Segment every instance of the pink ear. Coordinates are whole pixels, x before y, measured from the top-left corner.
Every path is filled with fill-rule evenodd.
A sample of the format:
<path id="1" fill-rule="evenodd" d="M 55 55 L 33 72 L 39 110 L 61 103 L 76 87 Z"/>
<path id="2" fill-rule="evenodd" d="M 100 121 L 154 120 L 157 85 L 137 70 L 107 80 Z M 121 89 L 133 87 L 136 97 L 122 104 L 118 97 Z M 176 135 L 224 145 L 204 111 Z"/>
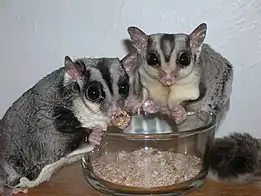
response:
<path id="1" fill-rule="evenodd" d="M 72 60 L 69 56 L 65 56 L 64 62 L 65 70 L 71 77 L 81 77 L 83 75 L 84 69 L 80 64 L 77 64 L 74 62 Z"/>
<path id="2" fill-rule="evenodd" d="M 129 26 L 127 30 L 129 34 L 132 41 L 134 47 L 139 51 L 140 51 L 144 49 L 146 49 L 147 45 L 148 37 L 148 35 L 142 31 L 142 30 L 137 27 L 131 26 L 130 28 Z"/>
<path id="3" fill-rule="evenodd" d="M 138 62 L 139 57 L 136 49 L 134 47 L 121 61 L 122 64 L 124 68 L 127 73 L 134 71 L 134 69 L 138 66 L 139 60 Z"/>
<path id="4" fill-rule="evenodd" d="M 206 23 L 202 23 L 197 27 L 195 28 L 189 36 L 190 36 L 190 44 L 192 49 L 198 49 L 202 44 L 206 36 L 207 29 L 207 25 Z"/>

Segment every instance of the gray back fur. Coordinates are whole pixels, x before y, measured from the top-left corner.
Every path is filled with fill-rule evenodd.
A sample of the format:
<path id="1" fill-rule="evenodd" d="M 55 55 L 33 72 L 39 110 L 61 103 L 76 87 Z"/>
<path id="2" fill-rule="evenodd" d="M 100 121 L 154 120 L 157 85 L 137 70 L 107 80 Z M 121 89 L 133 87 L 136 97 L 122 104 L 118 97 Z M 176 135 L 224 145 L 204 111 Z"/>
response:
<path id="1" fill-rule="evenodd" d="M 233 72 L 233 67 L 231 63 L 225 58 L 220 54 L 215 51 L 207 44 L 203 44 L 202 47 L 201 53 L 199 57 L 197 65 L 200 69 L 201 77 L 201 94 L 200 99 L 187 104 L 188 111 L 207 110 L 215 113 L 218 115 L 218 119 L 223 120 L 224 116 L 228 111 L 230 106 L 230 97 L 232 92 Z"/>

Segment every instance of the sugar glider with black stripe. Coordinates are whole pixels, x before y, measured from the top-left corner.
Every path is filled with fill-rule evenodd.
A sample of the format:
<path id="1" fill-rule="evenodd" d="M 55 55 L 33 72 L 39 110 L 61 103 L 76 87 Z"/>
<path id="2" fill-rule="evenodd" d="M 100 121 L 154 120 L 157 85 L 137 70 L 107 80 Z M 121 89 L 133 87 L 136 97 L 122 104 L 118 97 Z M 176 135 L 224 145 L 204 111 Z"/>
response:
<path id="1" fill-rule="evenodd" d="M 95 145 L 99 145 L 101 138 L 109 123 L 113 114 L 119 112 L 123 109 L 125 102 L 129 95 L 129 78 L 120 61 L 118 58 L 81 58 L 74 61 L 70 57 L 66 56 L 64 60 L 64 66 L 54 71 L 42 79 L 35 85 L 18 98 L 7 111 L 1 120 L 0 129 L 0 195 L 10 195 L 20 192 L 26 192 L 30 188 L 50 179 L 54 173 L 62 167 L 78 160 L 86 153 L 92 150 Z"/>
<path id="2" fill-rule="evenodd" d="M 187 112 L 194 112 L 200 110 L 206 110 L 216 112 L 220 119 L 227 111 L 229 107 L 230 97 L 232 91 L 233 69 L 232 64 L 224 57 L 213 49 L 207 44 L 203 43 L 205 39 L 207 30 L 207 24 L 203 23 L 199 25 L 189 34 L 183 33 L 167 34 L 169 33 L 157 33 L 148 35 L 139 28 L 134 26 L 128 28 L 133 47 L 132 51 L 125 57 L 125 61 L 130 62 L 124 66 L 129 69 L 135 65 L 139 76 L 143 89 L 144 95 L 149 95 L 142 100 L 147 100 L 146 105 L 151 105 L 153 112 L 158 105 L 165 111 L 169 111 L 175 117 L 177 122 L 182 122 L 186 116 L 184 106 Z M 136 102 L 134 105 L 139 106 Z M 140 103 L 139 107 L 144 104 Z"/>

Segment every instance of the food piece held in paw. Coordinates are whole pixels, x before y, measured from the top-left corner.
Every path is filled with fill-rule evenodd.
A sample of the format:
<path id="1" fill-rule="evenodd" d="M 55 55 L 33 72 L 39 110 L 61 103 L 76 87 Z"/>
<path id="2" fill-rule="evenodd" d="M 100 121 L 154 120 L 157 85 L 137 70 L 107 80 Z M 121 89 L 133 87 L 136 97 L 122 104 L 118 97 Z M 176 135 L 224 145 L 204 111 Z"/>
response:
<path id="1" fill-rule="evenodd" d="M 111 125 L 115 126 L 121 129 L 123 129 L 127 127 L 130 123 L 131 119 L 130 115 L 125 111 L 123 111 L 118 114 L 113 115 L 113 117 L 111 121 Z"/>
<path id="2" fill-rule="evenodd" d="M 223 139 L 215 141 L 214 145 L 212 146 L 208 160 L 209 164 L 209 169 L 208 178 L 217 181 L 229 181 L 234 183 L 238 183 L 242 184 L 252 182 L 260 179 L 261 177 L 260 173 L 261 161 L 261 150 L 260 145 L 257 139 L 253 138 L 250 134 L 246 133 L 233 133 L 228 136 L 223 138 Z"/>
<path id="3" fill-rule="evenodd" d="M 160 105 L 155 101 L 150 99 L 146 101 L 145 101 L 142 107 L 144 112 L 151 113 L 151 114 L 159 112 Z"/>
<path id="4" fill-rule="evenodd" d="M 103 155 L 96 159 L 92 164 L 94 172 L 97 176 L 111 183 L 119 185 L 148 188 L 165 186 L 177 184 L 191 179 L 198 175 L 200 171 L 202 164 L 201 160 L 194 156 L 188 155 L 184 155 L 176 153 L 165 151 L 160 151 L 157 149 L 150 148 L 146 149 L 143 148 L 132 152 L 123 151 L 115 153 L 111 152 Z"/>
<path id="5" fill-rule="evenodd" d="M 185 119 L 186 121 L 187 114 L 186 110 L 180 105 L 176 105 L 169 110 L 171 110 L 170 115 L 170 116 L 174 118 L 177 124 L 179 124 L 183 122 Z"/>

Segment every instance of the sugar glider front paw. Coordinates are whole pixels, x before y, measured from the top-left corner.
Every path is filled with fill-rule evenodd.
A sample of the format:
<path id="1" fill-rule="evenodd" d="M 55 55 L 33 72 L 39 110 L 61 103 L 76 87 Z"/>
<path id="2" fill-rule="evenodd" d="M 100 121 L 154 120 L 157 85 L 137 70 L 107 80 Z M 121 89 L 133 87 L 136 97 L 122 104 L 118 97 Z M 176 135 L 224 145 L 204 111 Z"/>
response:
<path id="1" fill-rule="evenodd" d="M 126 111 L 131 112 L 131 114 L 135 114 L 136 113 L 140 114 L 141 110 L 143 110 L 143 106 L 147 99 L 148 99 L 149 93 L 147 89 L 143 88 L 142 91 L 143 92 L 139 95 L 136 95 L 130 96 L 126 102 L 126 107 L 125 105 Z"/>
<path id="2" fill-rule="evenodd" d="M 176 123 L 178 124 L 182 123 L 185 119 L 186 121 L 187 116 L 187 112 L 186 112 L 185 108 L 178 104 L 176 105 L 171 108 L 170 109 L 170 116 L 175 119 Z"/>
<path id="3" fill-rule="evenodd" d="M 143 111 L 148 113 L 152 113 L 150 114 L 156 113 L 160 111 L 160 104 L 158 102 L 151 99 L 149 99 L 145 101 L 142 107 Z"/>
<path id="4" fill-rule="evenodd" d="M 159 112 L 159 113 L 169 115 L 169 109 L 167 105 L 162 105 L 160 102 L 149 99 L 149 100 L 146 101 L 143 106 L 143 111 L 148 112 L 146 113 L 151 113 L 151 114 Z"/>
<path id="5" fill-rule="evenodd" d="M 100 143 L 104 135 L 106 130 L 103 130 L 105 129 L 100 126 L 98 125 L 90 129 L 92 130 L 90 134 L 89 133 L 88 142 L 94 145 L 100 145 Z"/>
<path id="6" fill-rule="evenodd" d="M 143 101 L 137 98 L 130 98 L 126 103 L 125 109 L 127 109 L 125 110 L 131 113 L 131 114 L 140 113 L 143 103 Z"/>

